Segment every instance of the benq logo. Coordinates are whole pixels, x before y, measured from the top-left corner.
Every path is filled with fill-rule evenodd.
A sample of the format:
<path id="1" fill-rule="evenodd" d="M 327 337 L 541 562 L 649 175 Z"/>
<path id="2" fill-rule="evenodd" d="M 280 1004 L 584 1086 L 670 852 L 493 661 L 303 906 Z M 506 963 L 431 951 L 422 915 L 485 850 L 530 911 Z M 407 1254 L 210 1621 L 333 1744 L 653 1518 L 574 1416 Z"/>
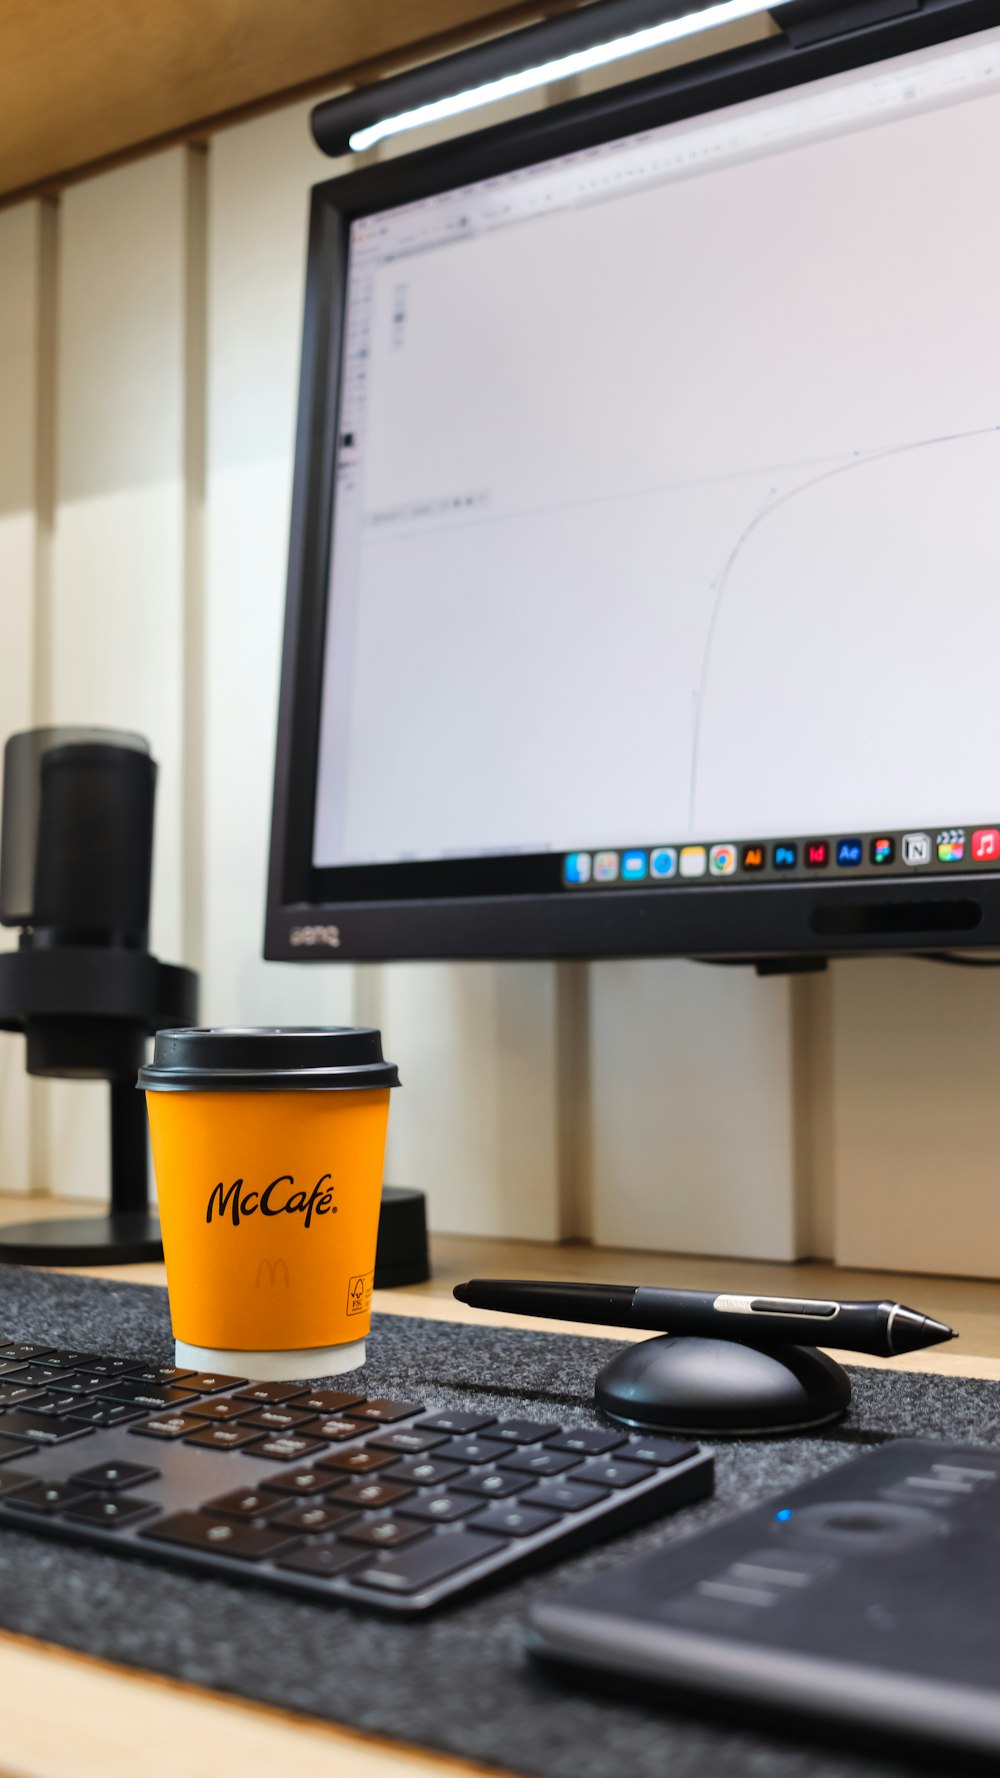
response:
<path id="1" fill-rule="evenodd" d="M 289 942 L 293 946 L 303 946 L 312 947 L 320 945 L 339 949 L 341 942 L 339 926 L 331 925 L 312 925 L 295 927 L 291 930 Z"/>

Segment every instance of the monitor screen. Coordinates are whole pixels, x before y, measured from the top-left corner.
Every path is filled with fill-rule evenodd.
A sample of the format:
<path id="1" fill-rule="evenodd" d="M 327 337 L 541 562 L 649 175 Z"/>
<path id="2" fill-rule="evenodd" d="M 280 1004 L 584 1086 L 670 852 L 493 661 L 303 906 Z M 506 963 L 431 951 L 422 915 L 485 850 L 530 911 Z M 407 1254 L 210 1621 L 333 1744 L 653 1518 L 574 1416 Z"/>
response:
<path id="1" fill-rule="evenodd" d="M 607 898 L 631 887 L 663 898 L 709 888 L 987 876 L 1000 862 L 1000 704 L 994 691 L 1000 644 L 1000 350 L 996 309 L 1000 247 L 990 219 L 1000 134 L 1000 30 L 960 37 L 525 162 L 523 150 L 488 176 L 345 215 L 335 338 L 337 401 L 331 471 L 332 536 L 316 597 L 323 609 L 308 844 L 311 880 L 327 904 L 423 898 Z M 735 898 L 712 917 L 739 920 Z"/>

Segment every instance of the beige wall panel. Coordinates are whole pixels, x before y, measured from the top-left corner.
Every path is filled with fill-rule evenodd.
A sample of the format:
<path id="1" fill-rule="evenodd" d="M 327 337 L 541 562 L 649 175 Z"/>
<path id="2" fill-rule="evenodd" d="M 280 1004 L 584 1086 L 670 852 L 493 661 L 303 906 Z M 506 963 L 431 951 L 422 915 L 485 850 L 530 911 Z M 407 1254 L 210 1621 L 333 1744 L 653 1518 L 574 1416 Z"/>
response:
<path id="1" fill-rule="evenodd" d="M 526 964 L 424 965 L 392 965 L 382 971 L 382 1014 L 387 1051 L 399 1066 L 403 1085 L 392 1106 L 386 1176 L 393 1182 L 426 1190 L 432 1226 L 442 1230 L 543 1239 L 558 1239 L 555 971 L 552 967 Z"/>
<path id="2" fill-rule="evenodd" d="M 151 947 L 166 960 L 180 962 L 182 859 L 183 488 L 185 156 L 177 150 L 78 186 L 64 195 L 60 215 L 56 477 L 57 504 L 52 566 L 50 707 L 39 715 L 55 722 L 101 723 L 137 730 L 148 738 L 159 765 Z M 102 1197 L 107 1189 L 107 1088 L 98 1084 L 52 1083 L 49 1092 L 47 1177 L 60 1192 Z"/>
<path id="3" fill-rule="evenodd" d="M 27 204 L 0 214 L 0 529 L 0 742 L 32 722 L 33 638 L 37 538 L 36 497 L 36 406 L 40 252 L 38 204 Z M 30 1181 L 29 1083 L 24 1070 L 24 1042 L 20 1036 L 0 1032 L 0 1173 L 5 1191 L 27 1191 Z M 17 934 L 0 927 L 0 950 L 16 946 Z"/>
<path id="4" fill-rule="evenodd" d="M 997 1086 L 1000 1051 L 1000 974 L 907 960 L 844 962 L 835 967 L 833 1004 L 835 1212 L 835 1258 L 839 1264 L 990 1277 L 1000 1276 L 1000 1097 Z"/>
<path id="5" fill-rule="evenodd" d="M 791 1031 L 788 983 L 780 978 L 761 980 L 749 970 L 674 962 L 645 961 L 594 965 L 591 980 L 590 1114 L 592 1137 L 593 1237 L 599 1244 L 785 1260 L 797 1257 L 799 1237 L 793 1161 Z"/>
<path id="6" fill-rule="evenodd" d="M 308 134 L 308 106 L 298 106 L 224 133 L 213 141 L 208 165 L 208 493 L 205 633 L 205 931 L 202 1017 L 216 1023 L 351 1023 L 353 972 L 345 967 L 279 965 L 262 961 L 265 894 L 306 252 L 308 190 L 330 169 Z"/>

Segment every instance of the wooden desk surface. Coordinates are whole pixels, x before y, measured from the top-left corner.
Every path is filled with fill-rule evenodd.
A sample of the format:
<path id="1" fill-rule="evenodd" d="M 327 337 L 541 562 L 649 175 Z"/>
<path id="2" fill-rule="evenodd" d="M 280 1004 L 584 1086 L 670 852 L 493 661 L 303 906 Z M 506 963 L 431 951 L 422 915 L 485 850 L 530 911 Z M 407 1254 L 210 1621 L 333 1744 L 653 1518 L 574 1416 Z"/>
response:
<path id="1" fill-rule="evenodd" d="M 4 1735 L 0 1755 L 0 1778 L 132 1778 L 141 1765 L 144 1778 L 208 1778 L 234 1770 L 295 1771 L 297 1778 L 320 1778 L 416 1778 L 432 1773 L 490 1778 L 485 1768 L 207 1692 L 180 1682 L 163 1680 L 13 1635 L 0 1634 L 0 1694 L 4 1701 Z M 458 1236 L 437 1236 L 433 1242 L 434 1279 L 422 1286 L 375 1294 L 375 1312 L 426 1315 L 459 1323 L 525 1325 L 461 1305 L 451 1295 L 453 1284 L 473 1276 L 532 1276 L 584 1281 L 594 1279 L 867 1298 L 884 1296 L 910 1303 L 958 1328 L 961 1338 L 948 1348 L 893 1361 L 850 1359 L 890 1368 L 1000 1379 L 1000 1286 L 989 1282 L 845 1271 L 820 1263 L 788 1265 L 669 1256 Z M 82 1210 L 80 1205 L 0 1197 L 0 1222 Z M 90 1269 L 89 1274 L 142 1283 L 165 1283 L 162 1265 Z M 570 1324 L 533 1322 L 533 1326 L 571 1333 L 601 1332 Z"/>

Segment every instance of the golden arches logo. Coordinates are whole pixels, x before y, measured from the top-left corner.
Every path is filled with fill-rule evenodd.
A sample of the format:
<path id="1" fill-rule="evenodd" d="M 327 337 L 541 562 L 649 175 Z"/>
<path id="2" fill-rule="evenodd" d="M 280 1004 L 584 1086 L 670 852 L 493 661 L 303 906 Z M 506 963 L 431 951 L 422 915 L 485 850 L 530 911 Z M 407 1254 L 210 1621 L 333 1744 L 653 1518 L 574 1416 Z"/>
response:
<path id="1" fill-rule="evenodd" d="M 270 1286 L 275 1287 L 280 1280 L 287 1290 L 290 1281 L 286 1262 L 281 1258 L 271 1261 L 263 1257 L 258 1264 L 256 1280 L 256 1287 L 260 1289 L 265 1279 Z"/>

